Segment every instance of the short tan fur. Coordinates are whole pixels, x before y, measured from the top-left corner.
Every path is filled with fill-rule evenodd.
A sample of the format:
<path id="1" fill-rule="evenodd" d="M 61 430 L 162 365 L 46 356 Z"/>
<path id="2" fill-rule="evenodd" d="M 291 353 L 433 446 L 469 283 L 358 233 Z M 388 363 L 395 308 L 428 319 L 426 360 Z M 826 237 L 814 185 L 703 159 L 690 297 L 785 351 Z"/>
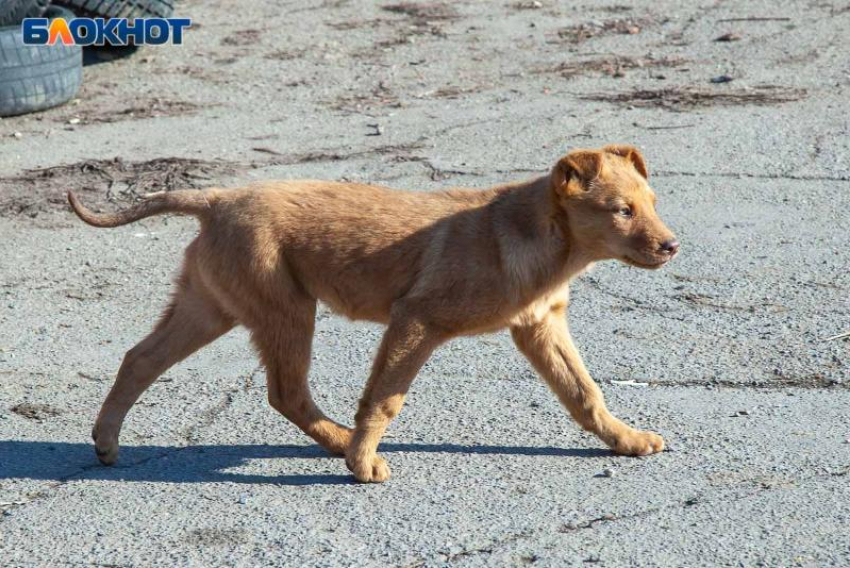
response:
<path id="1" fill-rule="evenodd" d="M 179 191 L 157 194 L 121 213 L 94 214 L 69 193 L 69 201 L 79 217 L 91 225 L 110 228 L 162 213 L 186 213 L 200 219 L 200 233 L 188 247 L 173 298 L 152 333 L 127 353 L 92 430 L 97 453 L 103 464 L 116 462 L 119 436 L 125 416 L 141 395 L 165 370 L 238 325 L 247 327 L 267 372 L 269 403 L 328 451 L 345 456 L 348 467 L 360 482 L 380 482 L 389 478 L 390 470 L 376 449 L 389 423 L 400 411 L 412 381 L 435 348 L 454 337 L 509 329 L 514 341 L 577 422 L 618 453 L 637 456 L 662 451 L 665 442 L 657 434 L 635 430 L 611 415 L 571 340 L 566 321 L 569 282 L 595 262 L 613 258 L 642 268 L 658 268 L 675 256 L 679 245 L 655 212 L 655 194 L 649 186 L 646 163 L 638 150 L 630 146 L 607 146 L 599 150 L 576 150 L 561 158 L 548 174 L 536 179 L 479 190 L 405 192 L 372 185 L 318 181 L 283 181 L 260 183 L 243 188 Z M 312 400 L 307 381 L 317 301 L 352 319 L 376 321 L 387 326 L 350 430 L 327 417 Z"/>

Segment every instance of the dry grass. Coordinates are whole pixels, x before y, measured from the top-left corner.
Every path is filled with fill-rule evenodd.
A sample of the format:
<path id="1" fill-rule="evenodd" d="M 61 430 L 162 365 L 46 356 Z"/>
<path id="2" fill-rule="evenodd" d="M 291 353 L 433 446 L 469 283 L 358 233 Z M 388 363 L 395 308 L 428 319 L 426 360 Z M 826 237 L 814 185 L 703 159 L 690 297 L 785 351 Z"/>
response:
<path id="1" fill-rule="evenodd" d="M 689 86 L 683 87 L 672 87 L 654 90 L 639 89 L 623 93 L 599 93 L 582 96 L 584 100 L 602 101 L 638 107 L 657 107 L 672 110 L 681 110 L 693 108 L 719 106 L 760 105 L 778 104 L 802 100 L 806 95 L 806 90 L 775 86 L 764 86 L 748 89 L 707 89 Z"/>
<path id="2" fill-rule="evenodd" d="M 382 107 L 400 107 L 402 105 L 395 93 L 381 80 L 371 91 L 356 93 L 349 95 L 341 96 L 325 102 L 330 109 L 351 112 L 362 112 L 367 109 Z"/>
<path id="3" fill-rule="evenodd" d="M 458 13 L 450 4 L 422 2 L 399 2 L 401 3 L 390 4 L 382 6 L 382 10 L 393 13 L 402 14 L 410 18 L 417 20 L 433 21 L 440 20 L 450 20 L 458 17 Z"/>
<path id="4" fill-rule="evenodd" d="M 61 414 L 59 410 L 47 404 L 33 403 L 21 403 L 11 408 L 11 412 L 28 419 L 40 421 L 48 418 L 57 416 Z"/>
<path id="5" fill-rule="evenodd" d="M 110 202 L 133 201 L 148 192 L 201 187 L 209 184 L 210 176 L 233 173 L 239 169 L 238 165 L 227 162 L 177 158 L 168 157 L 146 161 L 132 162 L 116 158 L 108 160 L 88 160 L 72 164 L 27 170 L 15 177 L 0 179 L 0 193 L 5 196 L 0 200 L 0 216 L 28 215 L 34 217 L 45 211 L 67 208 L 66 192 L 71 189 L 83 192 L 87 202 L 96 208 Z"/>
<path id="6" fill-rule="evenodd" d="M 624 77 L 625 71 L 639 69 L 678 67 L 688 62 L 684 59 L 676 57 L 655 58 L 651 57 L 605 56 L 596 58 L 578 61 L 568 61 L 552 67 L 537 70 L 541 73 L 556 73 L 566 78 L 570 78 L 581 75 L 595 73 L 616 77 Z"/>
<path id="7" fill-rule="evenodd" d="M 603 36 L 620 34 L 625 35 L 636 35 L 653 22 L 651 18 L 623 18 L 609 20 L 599 23 L 583 23 L 561 29 L 556 33 L 559 41 L 568 43 L 577 44 L 592 38 Z"/>

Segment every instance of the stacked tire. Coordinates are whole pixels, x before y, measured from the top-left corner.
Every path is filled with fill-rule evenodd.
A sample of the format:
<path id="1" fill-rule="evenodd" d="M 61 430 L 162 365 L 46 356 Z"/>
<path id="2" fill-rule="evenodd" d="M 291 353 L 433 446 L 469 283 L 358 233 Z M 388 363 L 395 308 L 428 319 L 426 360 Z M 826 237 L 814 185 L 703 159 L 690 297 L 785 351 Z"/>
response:
<path id="1" fill-rule="evenodd" d="M 40 17 L 44 14 L 51 0 L 6 0 L 0 4 L 0 27 L 20 24 L 24 18 Z"/>
<path id="2" fill-rule="evenodd" d="M 54 5 L 50 5 L 51 0 L 0 0 L 0 116 L 12 116 L 42 110 L 63 104 L 76 96 L 82 80 L 82 47 L 70 46 L 58 42 L 54 45 L 24 45 L 21 30 L 21 22 L 24 18 L 39 17 L 72 19 L 76 14 L 87 17 L 118 18 L 166 18 L 172 15 L 174 0 L 54 0 Z"/>
<path id="3" fill-rule="evenodd" d="M 6 24 L 0 30 L 0 116 L 10 116 L 47 109 L 64 103 L 76 96 L 82 80 L 82 49 L 78 46 L 67 46 L 58 42 L 54 45 L 24 45 L 19 21 L 24 17 L 71 18 L 75 17 L 71 11 L 58 6 L 48 6 L 44 0 L 12 0 L 0 6 L 0 23 Z"/>

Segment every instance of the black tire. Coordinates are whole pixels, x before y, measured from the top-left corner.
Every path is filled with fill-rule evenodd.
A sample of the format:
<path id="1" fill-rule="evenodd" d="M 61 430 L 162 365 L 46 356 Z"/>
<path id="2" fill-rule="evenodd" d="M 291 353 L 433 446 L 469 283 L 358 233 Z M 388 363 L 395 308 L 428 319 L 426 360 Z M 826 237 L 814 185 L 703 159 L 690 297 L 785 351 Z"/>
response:
<path id="1" fill-rule="evenodd" d="M 11 116 L 50 108 L 61 104 L 73 98 L 78 92 L 82 78 L 82 48 L 78 46 L 68 46 L 58 43 L 52 46 L 42 45 L 24 45 L 19 25 L 0 28 L 0 116 Z M 43 14 L 50 19 L 61 17 L 68 19 L 75 17 L 73 13 L 63 8 L 52 6 Z"/>
<path id="2" fill-rule="evenodd" d="M 62 5 L 70 8 L 80 15 L 94 17 L 115 18 L 119 17 L 128 18 L 170 17 L 173 11 L 174 0 L 53 0 L 54 4 Z"/>
<path id="3" fill-rule="evenodd" d="M 41 17 L 44 13 L 50 3 L 50 0 L 2 0 L 0 3 L 0 26 L 19 25 L 24 18 L 37 17 Z"/>

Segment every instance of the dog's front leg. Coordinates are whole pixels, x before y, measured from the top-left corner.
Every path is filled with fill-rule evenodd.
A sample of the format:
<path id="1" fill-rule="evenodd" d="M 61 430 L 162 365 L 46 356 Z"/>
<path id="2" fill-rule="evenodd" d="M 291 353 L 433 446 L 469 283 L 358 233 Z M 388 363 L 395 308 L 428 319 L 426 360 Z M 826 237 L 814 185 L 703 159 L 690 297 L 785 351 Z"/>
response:
<path id="1" fill-rule="evenodd" d="M 419 320 L 401 315 L 396 311 L 388 328 L 385 333 L 355 417 L 356 428 L 346 456 L 346 464 L 359 482 L 381 482 L 390 478 L 390 471 L 384 459 L 378 456 L 376 452 L 379 442 L 391 420 L 400 412 L 407 392 L 418 371 L 441 341 L 440 337 Z"/>
<path id="2" fill-rule="evenodd" d="M 520 350 L 543 377 L 575 420 L 585 429 L 594 433 L 616 453 L 627 455 L 645 455 L 663 451 L 664 442 L 660 435 L 631 428 L 613 416 L 606 407 L 602 392 L 589 375 L 570 336 L 563 311 L 558 309 L 549 312 L 539 321 L 511 328 L 513 339 Z"/>

